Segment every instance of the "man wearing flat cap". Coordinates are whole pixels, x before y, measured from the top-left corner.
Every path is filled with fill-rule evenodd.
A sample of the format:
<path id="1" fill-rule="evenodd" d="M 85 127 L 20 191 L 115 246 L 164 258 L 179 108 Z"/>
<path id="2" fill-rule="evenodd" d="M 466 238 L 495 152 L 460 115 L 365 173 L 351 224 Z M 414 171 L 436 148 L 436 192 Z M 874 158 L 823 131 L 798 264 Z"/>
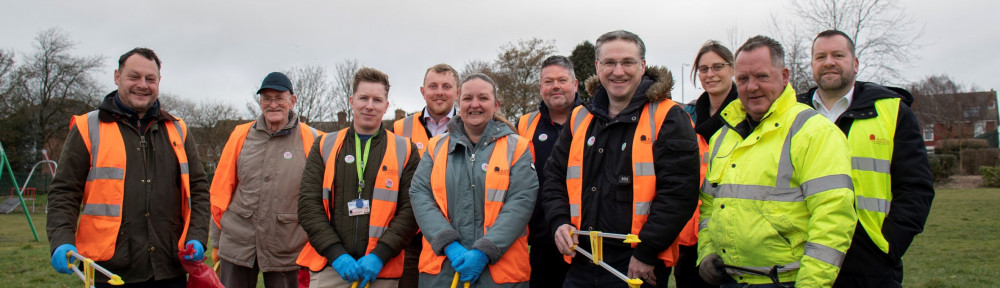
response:
<path id="1" fill-rule="evenodd" d="M 254 121 L 236 126 L 223 151 L 211 187 L 211 209 L 213 222 L 211 226 L 212 258 L 217 262 L 221 261 L 221 281 L 225 287 L 256 287 L 259 272 L 263 272 L 264 287 L 298 287 L 296 258 L 307 240 L 305 231 L 298 225 L 297 202 L 301 176 L 307 154 L 315 138 L 323 133 L 299 121 L 298 115 L 292 110 L 297 100 L 290 79 L 281 72 L 272 72 L 265 77 L 258 92 L 261 115 Z"/>

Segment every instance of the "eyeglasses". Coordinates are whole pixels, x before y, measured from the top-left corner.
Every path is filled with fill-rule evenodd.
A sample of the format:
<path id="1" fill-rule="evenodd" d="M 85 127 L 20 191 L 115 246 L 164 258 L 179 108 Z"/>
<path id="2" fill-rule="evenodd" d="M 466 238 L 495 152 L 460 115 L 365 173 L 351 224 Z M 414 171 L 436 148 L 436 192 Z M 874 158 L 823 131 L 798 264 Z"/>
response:
<path id="1" fill-rule="evenodd" d="M 697 69 L 700 73 L 707 73 L 711 68 L 711 71 L 716 72 L 720 72 L 725 66 L 730 65 L 732 64 L 729 63 L 715 63 L 710 66 L 702 65 L 698 66 Z"/>
<path id="2" fill-rule="evenodd" d="M 286 100 L 287 99 L 282 97 L 274 98 L 261 97 L 260 100 L 261 104 L 266 105 L 264 106 L 269 105 L 273 103 L 278 103 L 280 104 L 285 102 Z"/>
<path id="3" fill-rule="evenodd" d="M 611 59 L 609 60 L 600 61 L 601 66 L 602 70 L 613 69 L 620 64 L 623 69 L 631 69 L 635 67 L 638 63 L 637 61 L 631 59 L 627 59 L 620 61 Z"/>

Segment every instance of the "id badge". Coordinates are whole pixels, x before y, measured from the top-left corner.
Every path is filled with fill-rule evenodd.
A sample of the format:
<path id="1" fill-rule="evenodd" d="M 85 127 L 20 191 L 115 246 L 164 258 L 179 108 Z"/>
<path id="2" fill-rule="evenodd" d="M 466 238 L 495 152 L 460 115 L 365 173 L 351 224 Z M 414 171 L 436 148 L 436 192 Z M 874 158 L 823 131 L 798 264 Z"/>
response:
<path id="1" fill-rule="evenodd" d="M 348 202 L 349 216 L 354 216 L 365 215 L 370 214 L 370 201 L 363 199 L 356 199 Z"/>

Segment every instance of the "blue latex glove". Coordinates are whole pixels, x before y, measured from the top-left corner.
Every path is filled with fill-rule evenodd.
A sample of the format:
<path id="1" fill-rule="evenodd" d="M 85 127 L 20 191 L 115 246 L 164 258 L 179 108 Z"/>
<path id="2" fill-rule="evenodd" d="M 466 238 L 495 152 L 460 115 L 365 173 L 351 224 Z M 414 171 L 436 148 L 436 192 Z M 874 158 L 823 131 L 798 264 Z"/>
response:
<path id="1" fill-rule="evenodd" d="M 461 258 L 461 255 L 468 251 L 468 250 L 461 245 L 457 240 L 448 245 L 445 249 L 445 254 L 452 262 L 452 266 L 456 265 L 455 261 Z"/>
<path id="2" fill-rule="evenodd" d="M 77 248 L 72 244 L 62 244 L 55 249 L 51 257 L 51 265 L 57 272 L 67 274 L 72 274 L 72 271 L 69 267 L 69 260 L 71 256 L 66 256 L 70 251 L 77 252 Z"/>
<path id="3" fill-rule="evenodd" d="M 355 282 L 359 280 L 360 276 L 360 271 L 358 267 L 357 262 L 353 257 L 345 253 L 340 256 L 331 263 L 331 267 L 340 274 L 341 277 L 348 282 Z"/>
<path id="4" fill-rule="evenodd" d="M 185 247 L 189 249 L 193 249 L 196 251 L 192 255 L 188 255 L 184 256 L 185 260 L 193 262 L 199 262 L 204 260 L 204 253 L 205 249 L 201 242 L 197 240 L 190 240 L 186 243 Z"/>
<path id="5" fill-rule="evenodd" d="M 369 282 L 373 282 L 377 277 L 384 264 L 375 254 L 369 254 L 357 260 L 357 265 L 362 279 L 362 283 L 357 287 L 365 287 Z"/>
<path id="6" fill-rule="evenodd" d="M 460 256 L 461 261 L 453 261 L 453 264 L 456 271 L 460 273 L 460 281 L 465 282 L 475 282 L 479 277 L 489 261 L 488 257 L 482 252 L 476 249 L 471 249 Z"/>

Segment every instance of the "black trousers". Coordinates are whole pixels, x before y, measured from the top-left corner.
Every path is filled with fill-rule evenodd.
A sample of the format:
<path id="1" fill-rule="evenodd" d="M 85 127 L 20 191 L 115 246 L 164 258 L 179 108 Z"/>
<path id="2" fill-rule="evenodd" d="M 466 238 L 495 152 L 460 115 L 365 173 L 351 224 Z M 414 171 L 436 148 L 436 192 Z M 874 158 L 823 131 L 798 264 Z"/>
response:
<path id="1" fill-rule="evenodd" d="M 698 256 L 697 246 L 689 246 L 679 245 L 679 255 L 677 264 L 674 266 L 673 273 L 677 288 L 699 288 L 718 287 L 706 283 L 700 276 L 697 260 Z"/>
<path id="2" fill-rule="evenodd" d="M 225 287 L 256 287 L 260 271 L 256 261 L 253 267 L 245 267 L 234 264 L 224 260 L 220 259 L 221 264 L 220 269 L 221 275 L 220 280 Z M 275 272 L 263 272 L 264 286 L 268 288 L 298 288 L 298 270 Z"/>
<path id="3" fill-rule="evenodd" d="M 542 243 L 542 241 L 537 241 L 537 243 L 531 243 L 530 248 L 529 261 L 532 268 L 529 283 L 530 287 L 562 287 L 570 264 L 565 262 L 563 256 L 558 250 L 557 246 L 553 243 Z"/>
<path id="4" fill-rule="evenodd" d="M 409 246 L 409 247 L 404 250 L 404 258 L 403 271 L 399 283 L 398 288 L 418 288 L 419 277 L 418 264 L 422 247 L 423 233 L 418 232 L 414 237 Z"/>

